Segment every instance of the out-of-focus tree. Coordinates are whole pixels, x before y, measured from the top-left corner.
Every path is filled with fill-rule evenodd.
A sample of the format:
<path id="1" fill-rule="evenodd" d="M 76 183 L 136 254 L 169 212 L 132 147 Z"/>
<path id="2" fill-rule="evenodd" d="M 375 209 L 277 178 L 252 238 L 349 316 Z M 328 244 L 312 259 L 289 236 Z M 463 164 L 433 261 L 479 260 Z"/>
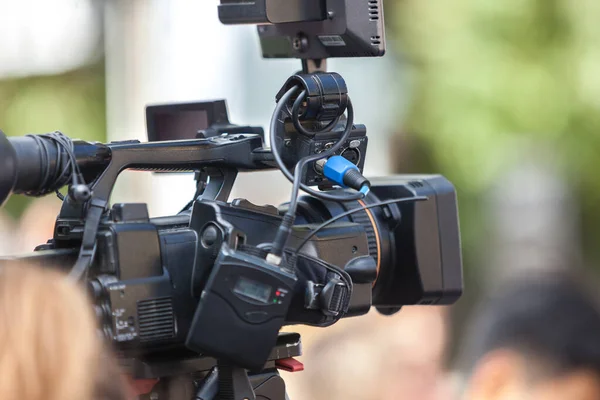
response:
<path id="1" fill-rule="evenodd" d="M 57 0 L 50 2 L 31 0 L 12 1 L 0 0 L 0 52 L 2 59 L 0 66 L 0 127 L 7 135 L 23 135 L 31 133 L 44 133 L 59 130 L 72 137 L 88 140 L 105 140 L 106 134 L 103 32 L 103 2 L 99 0 Z M 5 210 L 18 217 L 31 201 L 23 196 L 12 196 Z"/>
<path id="2" fill-rule="evenodd" d="M 411 70 L 412 97 L 408 118 L 402 122 L 402 158 L 397 168 L 400 172 L 417 171 L 441 172 L 454 183 L 458 190 L 467 283 L 476 279 L 477 265 L 484 259 L 482 243 L 489 232 L 482 207 L 484 196 L 512 166 L 529 159 L 554 165 L 554 169 L 577 195 L 586 263 L 592 265 L 600 260 L 600 247 L 597 242 L 600 234 L 600 183 L 597 176 L 600 164 L 600 2 L 593 0 L 510 0 L 500 1 L 457 0 L 449 1 L 417 0 L 389 0 L 385 2 L 388 34 L 402 56 L 402 67 Z M 476 294 L 478 285 L 469 285 L 465 298 L 471 302 Z M 519 192 L 510 192 L 505 197 L 519 196 Z"/>
<path id="3" fill-rule="evenodd" d="M 415 89 L 408 122 L 403 125 L 427 149 L 429 162 L 454 181 L 462 198 L 469 204 L 490 186 L 507 167 L 525 157 L 550 158 L 581 193 L 581 201 L 588 227 L 596 227 L 600 218 L 597 205 L 600 198 L 600 183 L 596 177 L 600 162 L 600 75 L 597 71 L 600 66 L 600 3 L 592 0 L 510 0 L 499 2 L 483 2 L 475 0 L 456 0 L 449 2 L 425 0 L 399 0 L 387 3 L 389 33 L 396 38 L 411 70 Z M 466 230 L 467 240 L 478 237 L 476 233 Z"/>

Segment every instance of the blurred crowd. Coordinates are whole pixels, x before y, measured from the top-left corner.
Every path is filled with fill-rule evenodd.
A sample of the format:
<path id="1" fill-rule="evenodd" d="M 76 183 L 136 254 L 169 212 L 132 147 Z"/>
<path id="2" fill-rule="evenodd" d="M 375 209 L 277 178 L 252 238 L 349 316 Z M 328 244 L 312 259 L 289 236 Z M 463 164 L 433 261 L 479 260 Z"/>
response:
<path id="1" fill-rule="evenodd" d="M 31 251 L 37 246 L 45 243 L 53 236 L 54 224 L 62 203 L 56 196 L 49 196 L 35 199 L 19 219 L 15 219 L 0 208 L 0 254 L 7 255 L 23 254 Z"/>
<path id="2" fill-rule="evenodd" d="M 600 400 L 600 306 L 596 281 L 591 275 L 585 279 L 571 272 L 542 273 L 533 269 L 529 274 L 516 275 L 504 280 L 478 304 L 460 338 L 450 338 L 451 321 L 448 307 L 426 306 L 407 306 L 393 316 L 384 316 L 373 310 L 364 317 L 345 319 L 326 329 L 290 326 L 303 335 L 305 371 L 297 373 L 283 373 L 290 399 L 333 400 L 452 400 Z M 52 269 L 5 262 L 0 264 L 0 397 L 9 400 L 108 400 L 135 399 L 140 385 L 133 385 L 118 368 L 109 344 L 99 340 L 91 305 L 79 287 Z M 0 235 L 3 253 L 25 252 L 51 238 L 54 219 L 61 203 L 53 197 L 47 197 L 33 202 L 19 222 L 13 224 L 8 216 L 2 216 Z"/>
<path id="3" fill-rule="evenodd" d="M 600 306 L 596 281 L 588 278 L 583 285 L 581 277 L 561 273 L 541 275 L 536 273 L 508 280 L 487 296 L 470 318 L 465 336 L 449 342 L 447 309 L 439 307 L 405 307 L 397 315 L 390 317 L 379 316 L 374 312 L 356 320 L 340 322 L 336 330 L 315 342 L 310 342 L 305 359 L 306 370 L 291 389 L 296 398 L 322 400 L 407 400 L 411 399 L 434 400 L 450 399 L 463 400 L 600 400 Z M 448 347 L 451 342 L 458 343 L 456 350 Z M 447 357 L 453 351 L 454 357 Z"/>
<path id="4" fill-rule="evenodd" d="M 449 356 L 448 308 L 431 306 L 405 307 L 394 316 L 383 316 L 374 311 L 363 317 L 343 320 L 328 329 L 328 335 L 312 335 L 309 329 L 299 327 L 304 336 L 304 373 L 284 374 L 290 399 L 338 400 L 596 400 L 600 398 L 600 305 L 594 280 L 561 273 L 541 276 L 537 274 L 506 281 L 483 301 L 472 316 L 465 336 L 456 341 L 461 344 L 452 360 Z M 15 261 L 2 261 L 0 268 L 0 398 L 10 400 L 112 400 L 155 399 L 147 395 L 158 382 L 136 381 L 118 366 L 118 358 L 99 333 L 92 306 L 81 286 L 50 266 L 34 266 Z M 165 400 L 176 400 L 166 395 Z"/>

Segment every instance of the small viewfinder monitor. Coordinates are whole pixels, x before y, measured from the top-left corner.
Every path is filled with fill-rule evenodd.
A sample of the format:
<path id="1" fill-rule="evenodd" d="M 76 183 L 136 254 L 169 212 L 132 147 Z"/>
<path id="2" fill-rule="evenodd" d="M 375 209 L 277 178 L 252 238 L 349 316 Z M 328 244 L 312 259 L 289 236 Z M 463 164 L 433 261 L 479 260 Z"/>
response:
<path id="1" fill-rule="evenodd" d="M 385 54 L 386 46 L 383 0 L 224 0 L 220 0 L 219 15 L 222 24 L 257 24 L 262 51 L 264 58 L 296 58 L 306 60 L 321 60 L 332 58 L 380 57 Z"/>
<path id="2" fill-rule="evenodd" d="M 195 139 L 198 135 L 199 131 L 203 131 L 216 124 L 224 125 L 229 124 L 226 102 L 225 100 L 216 100 L 218 101 L 187 103 L 183 103 L 156 105 L 151 105 L 146 107 L 146 118 L 148 137 L 149 142 Z"/>

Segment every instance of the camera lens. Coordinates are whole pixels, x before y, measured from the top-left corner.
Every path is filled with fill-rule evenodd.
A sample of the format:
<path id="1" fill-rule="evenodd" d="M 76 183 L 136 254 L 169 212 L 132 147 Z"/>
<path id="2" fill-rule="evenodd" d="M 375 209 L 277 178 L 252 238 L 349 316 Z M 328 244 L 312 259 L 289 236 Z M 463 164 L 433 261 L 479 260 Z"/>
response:
<path id="1" fill-rule="evenodd" d="M 325 201 L 312 197 L 302 197 L 298 205 L 297 224 L 320 224 L 347 211 L 354 210 L 385 201 L 406 199 L 406 201 L 359 210 L 339 220 L 338 234 L 354 225 L 362 228 L 366 242 L 367 254 L 373 258 L 377 266 L 377 274 L 372 286 L 372 303 L 381 313 L 392 314 L 404 305 L 419 304 L 449 304 L 462 294 L 462 277 L 459 229 L 455 189 L 449 181 L 437 174 L 420 178 L 412 176 L 377 178 L 371 179 L 371 191 L 364 199 L 340 203 Z M 409 199 L 419 197 L 428 199 L 417 203 Z"/>

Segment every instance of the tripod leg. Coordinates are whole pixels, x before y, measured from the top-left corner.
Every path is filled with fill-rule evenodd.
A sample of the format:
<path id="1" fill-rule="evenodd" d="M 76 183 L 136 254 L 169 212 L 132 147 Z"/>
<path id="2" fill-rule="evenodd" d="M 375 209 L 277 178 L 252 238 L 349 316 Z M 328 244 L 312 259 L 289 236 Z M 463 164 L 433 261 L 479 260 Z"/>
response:
<path id="1" fill-rule="evenodd" d="M 253 388 L 258 399 L 273 400 L 289 400 L 289 398 L 286 394 L 285 382 L 276 369 L 271 368 L 250 376 L 250 380 Z"/>
<path id="2" fill-rule="evenodd" d="M 218 361 L 218 375 L 219 389 L 218 400 L 257 400 L 253 389 L 250 383 L 246 370 L 242 368 L 234 366 L 227 362 L 222 361 Z"/>
<path id="3" fill-rule="evenodd" d="M 155 386 L 150 394 L 145 395 L 140 399 L 152 400 L 156 399 L 161 400 L 187 400 L 195 398 L 196 390 L 192 377 L 188 375 L 183 375 L 181 376 L 177 376 L 164 378 Z"/>

